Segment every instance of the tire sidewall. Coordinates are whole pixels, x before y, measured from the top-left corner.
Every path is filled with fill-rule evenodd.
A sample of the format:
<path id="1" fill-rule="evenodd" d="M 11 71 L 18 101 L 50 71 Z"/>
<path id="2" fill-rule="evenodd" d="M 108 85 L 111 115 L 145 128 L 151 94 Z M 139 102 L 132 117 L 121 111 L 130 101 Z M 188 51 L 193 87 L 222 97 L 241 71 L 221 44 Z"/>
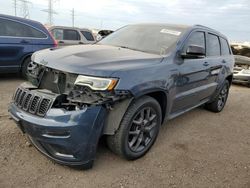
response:
<path id="1" fill-rule="evenodd" d="M 161 119 L 162 113 L 161 115 L 161 110 L 160 106 L 157 101 L 153 99 L 153 100 L 145 100 L 145 102 L 140 105 L 136 106 L 136 108 L 132 109 L 133 111 L 133 115 L 129 117 L 131 119 L 127 122 L 130 122 L 125 125 L 124 133 L 122 139 L 122 145 L 123 151 L 122 151 L 128 159 L 135 159 L 140 157 L 147 153 L 147 152 L 151 147 L 154 143 L 158 135 L 161 123 Z M 150 142 L 146 147 L 146 148 L 139 152 L 135 152 L 130 149 L 128 145 L 128 134 L 130 130 L 132 123 L 133 120 L 137 113 L 145 107 L 150 107 L 154 109 L 157 115 L 157 125 L 156 125 L 154 134 L 151 141 Z M 127 111 L 125 115 L 125 116 L 127 115 Z M 131 110 L 130 108 L 127 110 Z M 152 99 L 153 98 L 150 98 L 148 99 Z M 129 118 L 127 117 L 126 117 L 124 118 Z"/>
<path id="2" fill-rule="evenodd" d="M 220 90 L 220 92 L 218 96 L 217 97 L 216 103 L 217 105 L 218 112 L 221 112 L 224 108 L 226 104 L 228 98 L 229 92 L 229 87 L 230 89 L 229 85 L 230 86 L 228 81 L 226 80 L 225 80 Z M 225 88 L 223 87 L 227 87 L 227 92 L 226 99 L 222 108 L 220 109 L 219 110 L 218 103 L 219 98 L 221 91 Z"/>

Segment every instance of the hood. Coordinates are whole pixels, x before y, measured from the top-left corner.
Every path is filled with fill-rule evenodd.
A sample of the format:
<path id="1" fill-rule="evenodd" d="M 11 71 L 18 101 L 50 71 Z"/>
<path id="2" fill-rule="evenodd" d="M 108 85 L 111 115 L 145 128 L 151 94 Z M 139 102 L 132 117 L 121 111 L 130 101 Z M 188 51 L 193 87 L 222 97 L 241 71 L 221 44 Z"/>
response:
<path id="1" fill-rule="evenodd" d="M 71 46 L 59 48 L 53 48 L 39 51 L 33 54 L 32 59 L 36 63 L 45 65 L 46 66 L 58 70 L 71 73 L 88 75 L 105 76 L 109 76 L 113 73 L 120 70 L 127 70 L 131 69 L 144 68 L 161 62 L 163 58 L 162 56 L 142 52 L 118 47 L 102 45 L 78 45 L 74 46 Z"/>

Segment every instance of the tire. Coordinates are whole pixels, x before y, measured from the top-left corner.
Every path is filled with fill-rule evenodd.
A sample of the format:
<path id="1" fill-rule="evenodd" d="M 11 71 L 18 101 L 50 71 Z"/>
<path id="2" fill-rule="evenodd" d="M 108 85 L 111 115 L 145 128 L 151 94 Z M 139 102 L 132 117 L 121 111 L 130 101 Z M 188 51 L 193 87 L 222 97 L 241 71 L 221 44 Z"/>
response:
<path id="1" fill-rule="evenodd" d="M 227 98 L 228 98 L 229 88 L 230 84 L 229 86 L 229 81 L 227 80 L 225 80 L 221 89 L 220 90 L 219 94 L 218 95 L 213 102 L 205 104 L 205 108 L 209 110 L 209 111 L 216 112 L 216 113 L 221 112 L 226 104 Z"/>
<path id="2" fill-rule="evenodd" d="M 134 101 L 129 107 L 126 112 L 120 124 L 119 128 L 115 134 L 107 137 L 107 143 L 109 148 L 115 153 L 128 160 L 134 160 L 141 157 L 146 154 L 151 147 L 154 143 L 158 135 L 159 130 L 161 123 L 162 115 L 161 108 L 159 104 L 155 99 L 148 96 L 146 96 Z"/>
<path id="3" fill-rule="evenodd" d="M 31 58 L 29 57 L 25 59 L 22 64 L 21 73 L 22 77 L 26 79 L 28 78 L 28 67 L 31 66 Z"/>

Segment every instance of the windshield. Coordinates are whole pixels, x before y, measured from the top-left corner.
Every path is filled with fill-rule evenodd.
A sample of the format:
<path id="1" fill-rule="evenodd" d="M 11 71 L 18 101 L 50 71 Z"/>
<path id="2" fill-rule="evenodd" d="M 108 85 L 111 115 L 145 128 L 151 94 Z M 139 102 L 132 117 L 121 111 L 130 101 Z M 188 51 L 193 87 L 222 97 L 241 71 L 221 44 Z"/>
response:
<path id="1" fill-rule="evenodd" d="M 98 43 L 101 44 L 121 47 L 150 53 L 161 55 L 165 55 L 170 47 L 176 44 L 181 35 L 186 28 L 166 25 L 154 25 L 130 25 L 122 28 L 111 34 Z"/>

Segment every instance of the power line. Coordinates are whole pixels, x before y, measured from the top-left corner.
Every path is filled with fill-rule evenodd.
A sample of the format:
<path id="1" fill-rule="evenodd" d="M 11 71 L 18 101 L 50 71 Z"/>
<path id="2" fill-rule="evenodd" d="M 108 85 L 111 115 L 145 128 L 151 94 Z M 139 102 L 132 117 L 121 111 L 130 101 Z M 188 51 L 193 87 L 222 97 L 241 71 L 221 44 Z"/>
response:
<path id="1" fill-rule="evenodd" d="M 53 25 L 53 15 L 58 13 L 56 12 L 55 12 L 53 8 L 53 3 L 54 5 L 55 0 L 48 0 L 48 9 L 41 10 L 48 13 L 48 23 L 49 25 Z"/>

